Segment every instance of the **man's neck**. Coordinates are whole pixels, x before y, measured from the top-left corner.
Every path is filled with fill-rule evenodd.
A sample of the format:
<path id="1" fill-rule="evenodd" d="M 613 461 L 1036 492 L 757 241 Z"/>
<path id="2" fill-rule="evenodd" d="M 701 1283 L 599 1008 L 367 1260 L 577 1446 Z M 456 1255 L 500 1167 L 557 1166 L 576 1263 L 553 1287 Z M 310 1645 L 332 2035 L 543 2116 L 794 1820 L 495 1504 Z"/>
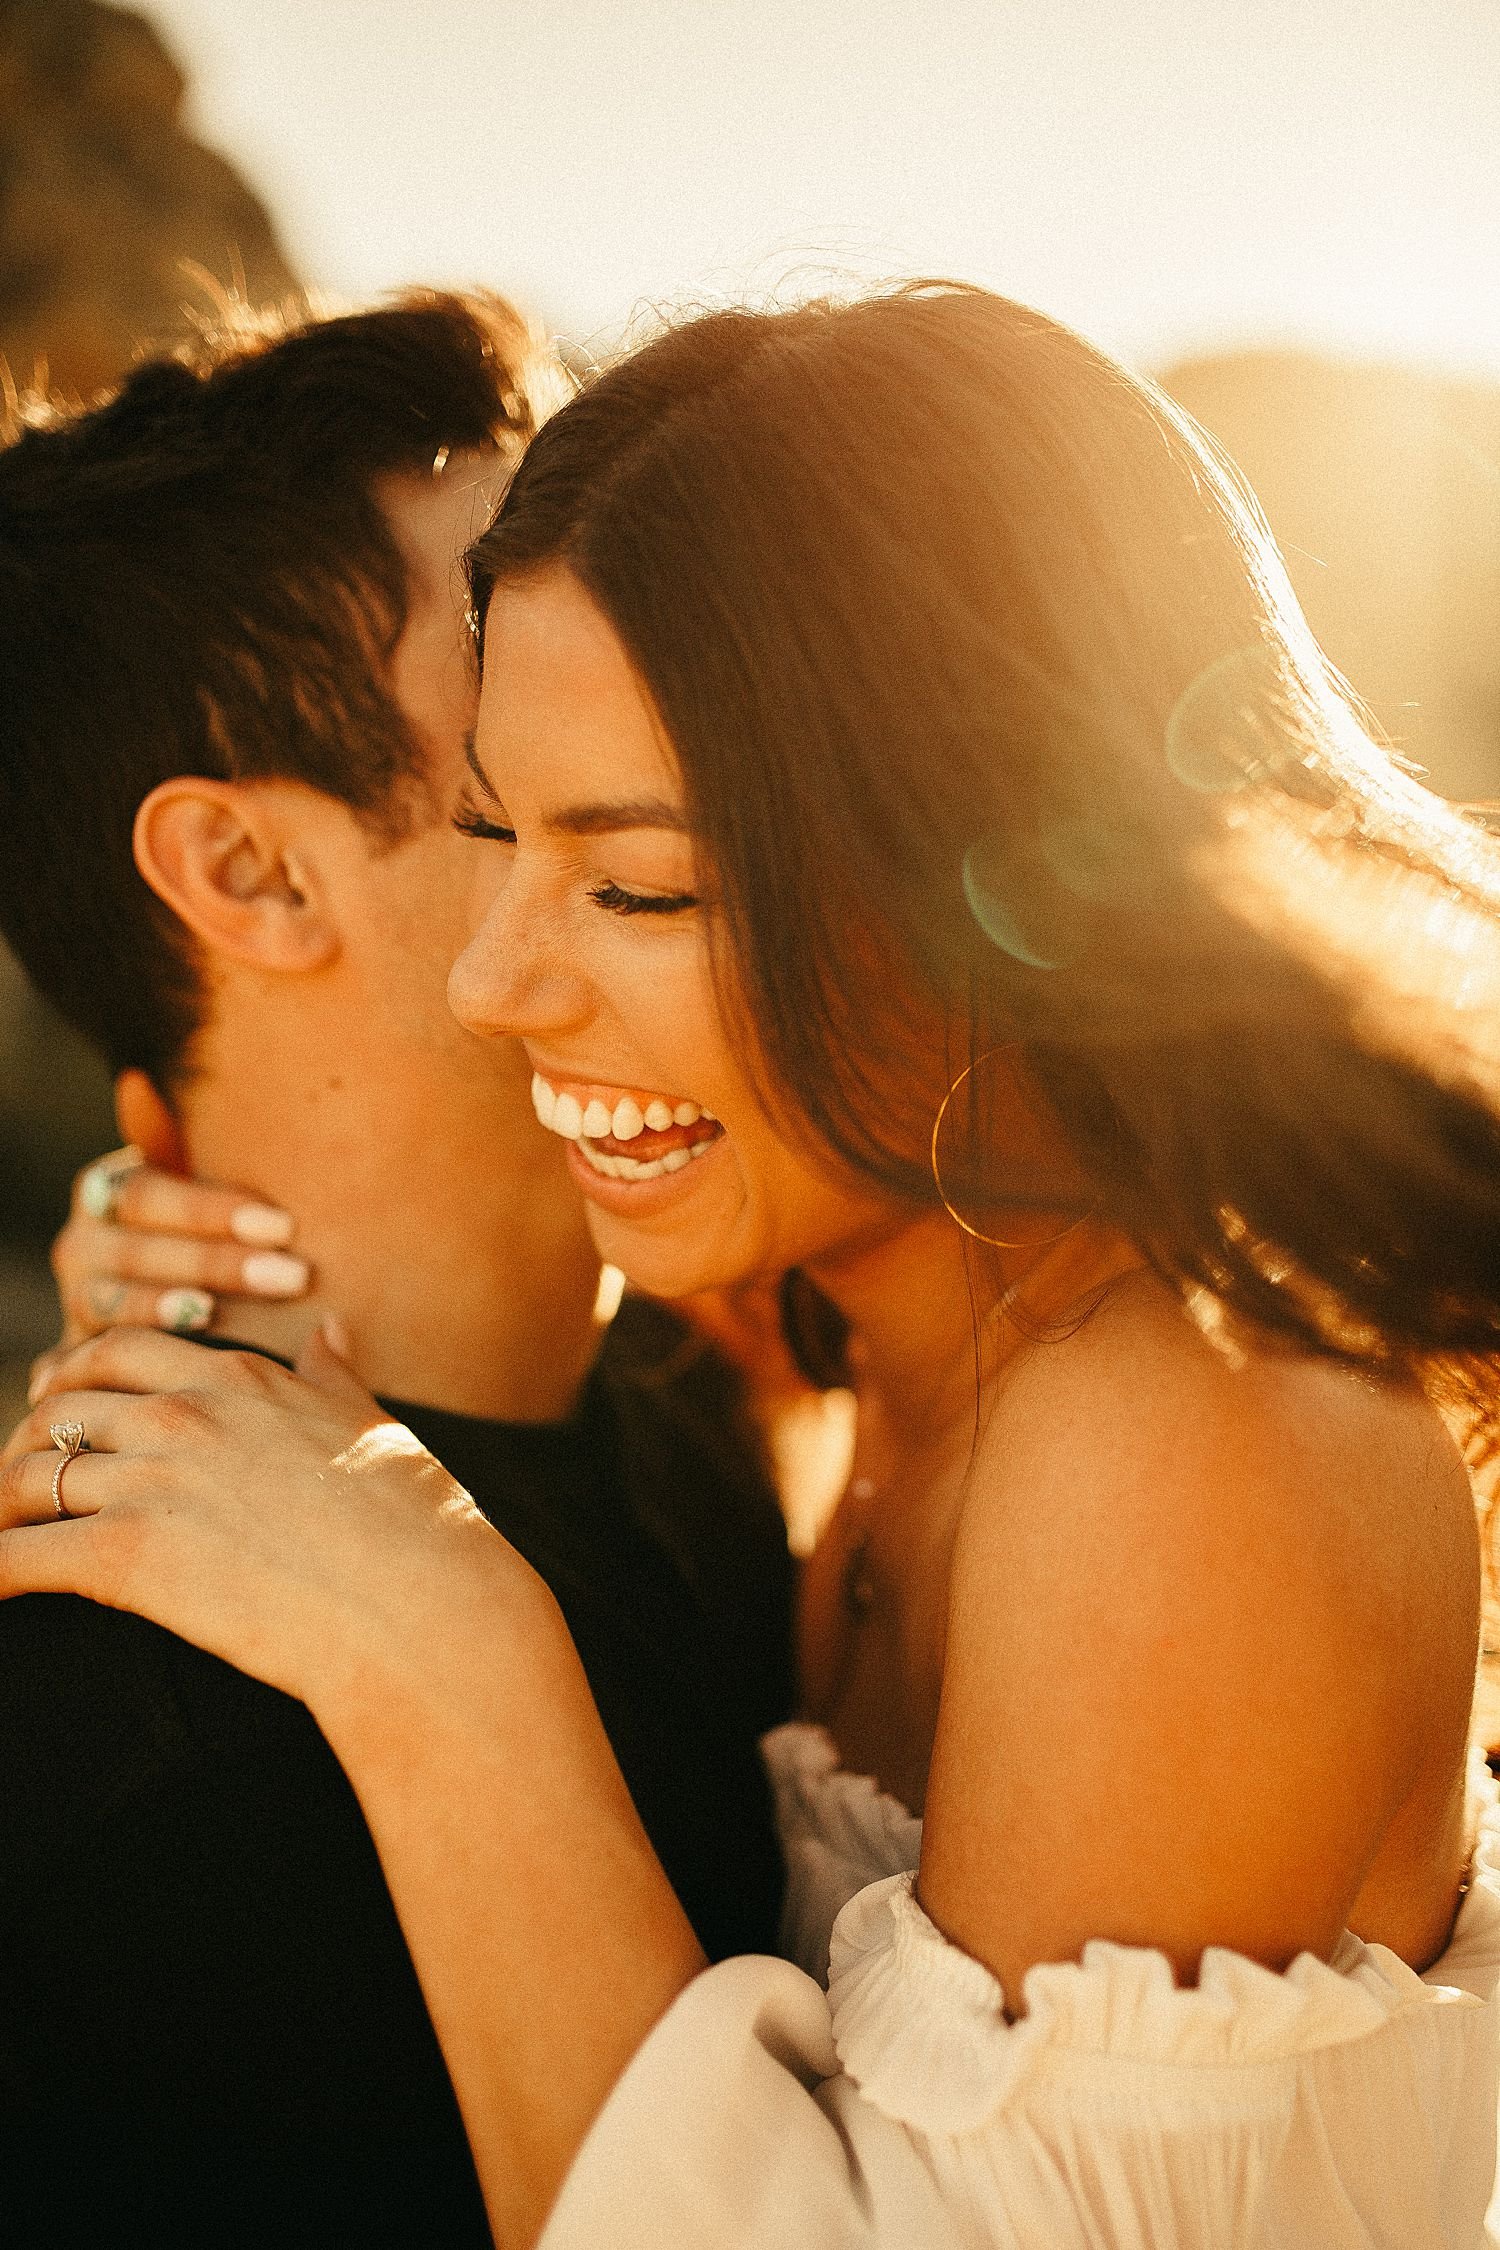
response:
<path id="1" fill-rule="evenodd" d="M 378 1025 L 365 1040 L 344 1021 L 319 1039 L 306 1024 L 260 1029 L 252 1014 L 216 1024 L 202 1043 L 195 1075 L 178 1105 L 190 1166 L 200 1176 L 241 1184 L 296 1215 L 296 1248 L 314 1267 L 314 1295 L 288 1306 L 235 1298 L 220 1308 L 218 1329 L 291 1355 L 326 1312 L 337 1312 L 350 1332 L 354 1367 L 371 1388 L 388 1397 L 498 1420 L 545 1423 L 568 1413 L 600 1340 L 594 1312 L 600 1268 L 558 1142 L 538 1129 L 529 1102 L 529 1074 L 517 1049 L 478 1046 L 456 1070 L 451 1049 L 382 1053 Z"/>

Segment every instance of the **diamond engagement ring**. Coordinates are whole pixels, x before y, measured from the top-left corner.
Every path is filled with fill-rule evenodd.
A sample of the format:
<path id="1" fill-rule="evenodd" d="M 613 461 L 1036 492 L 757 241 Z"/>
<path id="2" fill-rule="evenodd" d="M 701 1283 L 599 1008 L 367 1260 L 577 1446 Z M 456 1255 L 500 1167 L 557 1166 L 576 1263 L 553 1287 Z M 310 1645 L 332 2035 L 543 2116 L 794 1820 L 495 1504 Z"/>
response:
<path id="1" fill-rule="evenodd" d="M 65 1469 L 82 1452 L 89 1449 L 83 1424 L 76 1422 L 59 1422 L 50 1425 L 49 1434 L 54 1445 L 60 1450 L 62 1457 L 56 1465 L 52 1482 L 52 1496 L 55 1513 L 61 1519 L 70 1519 L 73 1513 L 64 1503 L 62 1495 L 62 1480 Z"/>

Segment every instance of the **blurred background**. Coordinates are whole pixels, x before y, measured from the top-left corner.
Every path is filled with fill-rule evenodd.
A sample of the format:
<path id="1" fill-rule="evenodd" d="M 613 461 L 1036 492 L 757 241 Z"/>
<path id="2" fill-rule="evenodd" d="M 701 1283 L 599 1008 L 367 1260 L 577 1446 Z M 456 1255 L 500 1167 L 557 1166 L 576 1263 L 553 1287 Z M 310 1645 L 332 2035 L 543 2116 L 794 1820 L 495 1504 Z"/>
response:
<path id="1" fill-rule="evenodd" d="M 1159 379 L 1228 447 L 1260 494 L 1314 627 L 1397 746 L 1451 796 L 1500 799 L 1500 0 L 1133 0 L 926 0 L 423 0 L 168 0 L 134 11 L 95 0 L 0 0 L 0 358 L 11 382 L 88 398 L 220 287 L 270 302 L 301 286 L 351 304 L 408 281 L 481 281 L 506 290 L 559 330 L 577 355 L 605 354 L 646 308 L 923 271 L 970 277 L 1037 303 Z M 0 960 L 0 1421 L 17 1405 L 21 1367 L 56 1325 L 43 1254 L 75 1166 L 115 1137 L 101 1074 Z"/>

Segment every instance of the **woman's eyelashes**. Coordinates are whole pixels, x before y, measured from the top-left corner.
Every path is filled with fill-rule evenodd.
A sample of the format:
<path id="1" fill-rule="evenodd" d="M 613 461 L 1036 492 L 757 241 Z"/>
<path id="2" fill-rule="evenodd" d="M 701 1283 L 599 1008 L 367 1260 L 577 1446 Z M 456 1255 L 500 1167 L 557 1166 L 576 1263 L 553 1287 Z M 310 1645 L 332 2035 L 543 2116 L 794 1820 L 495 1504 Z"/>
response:
<path id="1" fill-rule="evenodd" d="M 696 895 L 684 892 L 650 893 L 633 892 L 611 881 L 606 881 L 590 888 L 588 895 L 604 910 L 623 915 L 644 914 L 663 915 L 681 913 L 698 905 L 699 901 Z"/>
<path id="2" fill-rule="evenodd" d="M 484 814 L 468 799 L 461 798 L 452 816 L 452 826 L 460 833 L 473 839 L 511 844 L 516 840 L 514 830 Z"/>
<path id="3" fill-rule="evenodd" d="M 663 915 L 682 913 L 700 904 L 697 894 L 678 891 L 651 893 L 631 890 L 611 880 L 606 880 L 589 887 L 588 896 L 605 911 L 622 915 L 650 914 Z M 476 840 L 512 844 L 517 840 L 514 829 L 482 811 L 468 799 L 461 799 L 452 816 L 452 825 L 460 834 Z"/>

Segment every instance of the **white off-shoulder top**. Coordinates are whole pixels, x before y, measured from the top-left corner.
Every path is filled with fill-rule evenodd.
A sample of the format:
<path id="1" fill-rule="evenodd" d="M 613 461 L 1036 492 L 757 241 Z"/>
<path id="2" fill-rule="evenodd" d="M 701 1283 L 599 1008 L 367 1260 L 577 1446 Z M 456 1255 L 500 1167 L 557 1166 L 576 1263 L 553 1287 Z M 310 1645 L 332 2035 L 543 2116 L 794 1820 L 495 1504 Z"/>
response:
<path id="1" fill-rule="evenodd" d="M 1230 1951 L 1207 1951 L 1196 1988 L 1178 1988 L 1166 1957 L 1147 1949 L 1092 1942 L 1079 1962 L 1034 1967 L 1024 1982 L 1025 2016 L 1008 2024 L 996 1978 L 939 1934 L 913 1895 L 921 1823 L 867 1780 L 844 1772 L 825 1732 L 795 1724 L 765 1740 L 789 1870 L 784 1960 L 742 1958 L 708 1969 L 685 1990 L 639 2051 L 588 2135 L 543 2237 L 543 2250 L 1160 2250 L 1480 2250 L 1495 2167 L 1500 2045 L 1500 1812 L 1482 1763 L 1474 1771 L 1483 1808 L 1473 1875 L 1446 1952 L 1420 1976 L 1388 1950 L 1345 1934 L 1329 1962 L 1304 1954 L 1280 1975 Z"/>

